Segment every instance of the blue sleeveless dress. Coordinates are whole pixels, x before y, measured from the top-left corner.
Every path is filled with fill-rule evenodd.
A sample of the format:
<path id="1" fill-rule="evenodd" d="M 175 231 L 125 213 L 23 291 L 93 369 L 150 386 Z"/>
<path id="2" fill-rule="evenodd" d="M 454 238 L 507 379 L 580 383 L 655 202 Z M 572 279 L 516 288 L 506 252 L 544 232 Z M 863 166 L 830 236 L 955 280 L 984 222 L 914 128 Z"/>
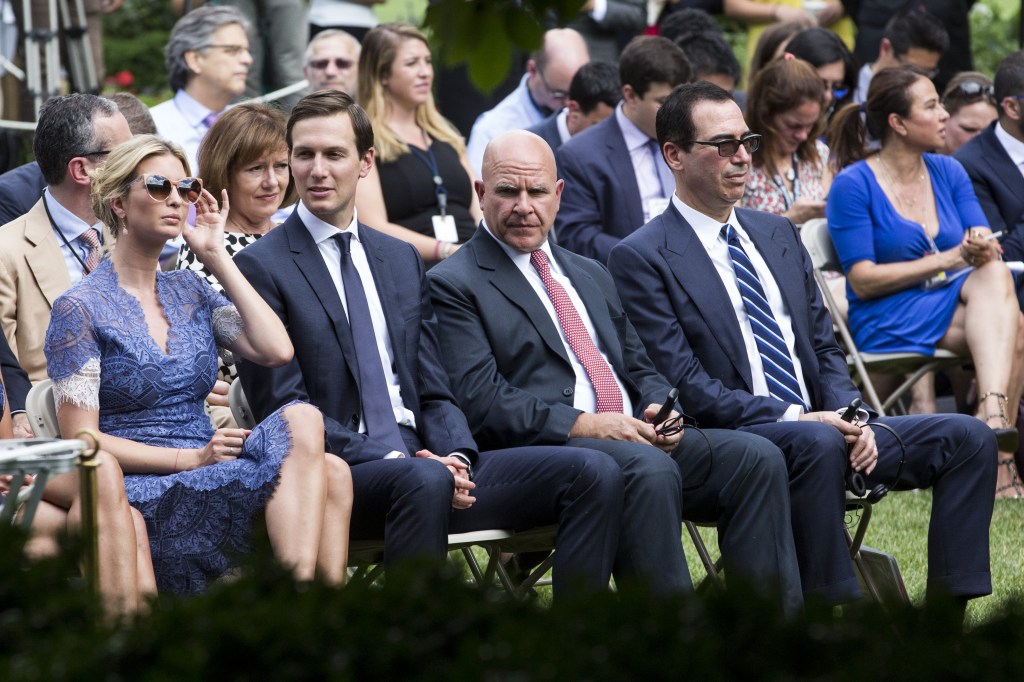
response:
<path id="1" fill-rule="evenodd" d="M 140 302 L 120 287 L 110 260 L 105 260 L 88 276 L 55 301 L 45 342 L 47 365 L 58 405 L 69 403 L 98 411 L 101 432 L 148 445 L 169 448 L 203 448 L 214 434 L 203 404 L 216 379 L 218 349 L 229 344 L 243 328 L 234 306 L 193 271 L 157 272 L 156 292 L 169 325 L 166 354 L 151 337 Z M 253 430 L 237 459 L 169 475 L 125 475 L 128 501 L 145 516 L 159 591 L 180 593 L 200 591 L 230 567 L 247 550 L 252 520 L 265 506 L 276 485 L 282 461 L 290 448 L 290 436 L 280 409 Z"/>

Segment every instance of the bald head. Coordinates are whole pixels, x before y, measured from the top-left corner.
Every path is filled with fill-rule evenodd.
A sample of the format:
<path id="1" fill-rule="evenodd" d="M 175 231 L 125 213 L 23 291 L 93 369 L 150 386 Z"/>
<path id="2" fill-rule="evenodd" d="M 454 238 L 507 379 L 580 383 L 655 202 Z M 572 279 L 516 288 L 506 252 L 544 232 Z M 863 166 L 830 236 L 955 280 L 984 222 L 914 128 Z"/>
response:
<path id="1" fill-rule="evenodd" d="M 490 141 L 485 151 L 482 166 L 482 180 L 475 183 L 486 225 L 494 236 L 517 251 L 526 253 L 536 250 L 545 242 L 558 210 L 563 183 L 557 179 L 555 160 L 549 145 L 535 134 L 520 129 L 500 134 Z"/>
<path id="2" fill-rule="evenodd" d="M 553 29 L 545 32 L 542 48 L 535 53 L 527 64 L 528 79 L 526 84 L 537 104 L 555 111 L 565 105 L 570 84 L 578 69 L 590 61 L 589 51 L 583 37 L 574 29 Z"/>

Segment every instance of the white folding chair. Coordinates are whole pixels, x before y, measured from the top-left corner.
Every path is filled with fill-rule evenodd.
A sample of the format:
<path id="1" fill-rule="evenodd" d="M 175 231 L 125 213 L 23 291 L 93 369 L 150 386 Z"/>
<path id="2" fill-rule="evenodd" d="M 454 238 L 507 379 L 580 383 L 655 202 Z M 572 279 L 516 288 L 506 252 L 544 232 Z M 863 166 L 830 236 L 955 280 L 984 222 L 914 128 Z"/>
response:
<path id="1" fill-rule="evenodd" d="M 45 379 L 34 384 L 26 397 L 26 413 L 30 424 L 36 436 L 46 438 L 59 438 L 60 434 L 51 380 Z"/>
<path id="2" fill-rule="evenodd" d="M 238 378 L 231 383 L 228 394 L 231 413 L 239 427 L 245 429 L 252 429 L 256 425 L 256 421 L 254 417 L 242 387 L 242 383 Z"/>

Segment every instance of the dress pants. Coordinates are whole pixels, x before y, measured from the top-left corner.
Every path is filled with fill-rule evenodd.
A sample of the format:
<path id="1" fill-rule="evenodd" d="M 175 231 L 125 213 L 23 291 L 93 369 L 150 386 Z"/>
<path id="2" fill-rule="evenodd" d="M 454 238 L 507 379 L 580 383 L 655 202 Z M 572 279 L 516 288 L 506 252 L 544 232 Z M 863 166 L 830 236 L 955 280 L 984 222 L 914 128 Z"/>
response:
<path id="1" fill-rule="evenodd" d="M 719 545 L 727 579 L 741 579 L 767 595 L 780 596 L 783 612 L 791 616 L 799 613 L 803 606 L 800 575 L 791 523 L 786 464 L 780 449 L 763 438 L 738 431 L 715 429 L 687 429 L 673 456 L 680 470 L 684 487 L 682 518 L 699 523 L 714 523 L 717 527 Z"/>
<path id="2" fill-rule="evenodd" d="M 988 538 L 995 488 L 997 448 L 992 430 L 976 418 L 963 415 L 919 415 L 873 419 L 893 428 L 903 441 L 907 456 L 899 482 L 899 489 L 933 488 L 933 502 L 929 533 L 928 591 L 969 598 L 991 593 Z M 861 597 L 842 529 L 844 509 L 847 445 L 837 428 L 820 422 L 780 422 L 743 428 L 773 441 L 784 452 L 789 470 L 793 531 L 805 595 L 814 595 L 833 605 L 848 602 Z M 880 454 L 876 469 L 867 479 L 869 487 L 893 484 L 900 460 L 899 447 L 887 430 L 873 429 Z"/>
<path id="3" fill-rule="evenodd" d="M 576 592 L 606 589 L 610 578 L 618 542 L 623 500 L 623 477 L 616 463 L 602 452 L 580 448 L 536 446 L 480 452 L 473 474 L 475 503 L 467 510 L 452 510 L 451 503 L 455 485 L 447 467 L 432 459 L 414 458 L 368 462 L 351 467 L 354 491 L 351 531 L 352 539 L 385 539 L 385 566 L 421 555 L 443 559 L 447 551 L 446 534 L 495 528 L 521 530 L 558 523 L 552 590 L 558 599 Z"/>

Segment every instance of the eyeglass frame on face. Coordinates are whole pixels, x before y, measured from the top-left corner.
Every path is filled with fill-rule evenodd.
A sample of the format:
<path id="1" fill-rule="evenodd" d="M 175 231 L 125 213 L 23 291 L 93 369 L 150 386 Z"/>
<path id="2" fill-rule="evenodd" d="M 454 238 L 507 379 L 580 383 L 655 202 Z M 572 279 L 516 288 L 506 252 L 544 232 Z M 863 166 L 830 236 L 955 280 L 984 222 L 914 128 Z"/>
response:
<path id="1" fill-rule="evenodd" d="M 75 156 L 82 157 L 105 156 L 110 154 L 112 150 L 95 150 L 81 153 Z"/>
<path id="2" fill-rule="evenodd" d="M 248 45 L 232 44 L 208 44 L 200 47 L 199 49 L 203 50 L 213 48 L 223 49 L 228 56 L 239 56 L 244 52 L 251 55 L 251 50 Z"/>
<path id="3" fill-rule="evenodd" d="M 837 101 L 846 97 L 850 91 L 850 87 L 845 82 L 839 81 L 828 83 L 827 81 L 823 81 L 828 89 L 830 89 L 834 100 Z"/>
<path id="4" fill-rule="evenodd" d="M 169 198 L 172 188 L 176 191 L 180 199 L 189 204 L 196 204 L 201 197 L 203 188 L 201 179 L 194 177 L 185 177 L 175 183 L 168 178 L 159 174 L 145 174 L 137 177 L 128 184 L 129 189 L 139 181 L 143 179 L 143 184 L 150 199 L 156 202 L 164 202 Z M 160 192 L 167 192 L 161 199 L 153 194 L 153 189 L 150 185 L 150 180 L 158 178 L 164 182 L 157 188 Z M 180 185 L 187 182 L 193 185 L 192 189 L 184 188 Z M 190 200 L 186 194 L 195 191 L 195 198 Z"/>
<path id="5" fill-rule="evenodd" d="M 335 66 L 339 70 L 346 70 L 351 68 L 356 64 L 355 60 L 335 57 L 337 58 L 327 58 L 311 60 L 306 64 L 314 70 L 321 71 L 325 70 L 332 60 Z"/>
<path id="6" fill-rule="evenodd" d="M 553 100 L 558 100 L 564 102 L 568 100 L 569 94 L 567 90 L 557 90 L 552 88 L 548 83 L 542 69 L 538 68 L 537 73 L 543 86 Z"/>
<path id="7" fill-rule="evenodd" d="M 738 153 L 740 146 L 743 146 L 750 155 L 756 152 L 760 147 L 763 135 L 755 133 L 751 133 L 738 139 L 734 138 L 727 138 L 719 140 L 710 141 L 698 140 L 691 140 L 683 143 L 687 145 L 697 144 L 716 147 L 719 156 L 725 158 L 731 158 Z M 733 143 L 736 147 L 729 153 L 723 153 L 723 145 L 728 145 Z"/>

